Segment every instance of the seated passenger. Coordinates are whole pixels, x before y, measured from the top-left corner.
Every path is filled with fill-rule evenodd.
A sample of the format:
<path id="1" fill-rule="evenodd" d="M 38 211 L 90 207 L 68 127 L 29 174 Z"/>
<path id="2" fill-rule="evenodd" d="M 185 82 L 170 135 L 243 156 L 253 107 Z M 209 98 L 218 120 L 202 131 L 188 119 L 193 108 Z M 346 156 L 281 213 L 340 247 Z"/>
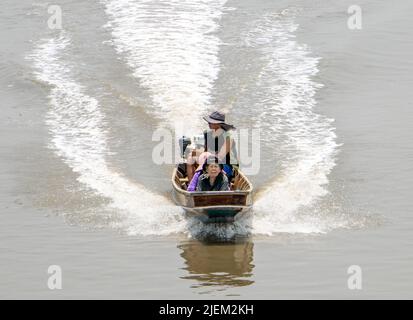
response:
<path id="1" fill-rule="evenodd" d="M 198 183 L 199 178 L 204 172 L 203 173 L 204 167 L 204 165 L 209 157 L 214 156 L 208 152 L 204 152 L 199 156 L 198 161 L 199 165 L 190 181 L 187 191 L 191 192 L 196 191 L 196 190 Z"/>
<path id="2" fill-rule="evenodd" d="M 220 164 L 218 158 L 214 157 L 209 157 L 203 167 L 205 173 L 200 176 L 197 184 L 196 191 L 230 191 L 230 184 L 227 177 L 223 172 L 224 165 Z"/>

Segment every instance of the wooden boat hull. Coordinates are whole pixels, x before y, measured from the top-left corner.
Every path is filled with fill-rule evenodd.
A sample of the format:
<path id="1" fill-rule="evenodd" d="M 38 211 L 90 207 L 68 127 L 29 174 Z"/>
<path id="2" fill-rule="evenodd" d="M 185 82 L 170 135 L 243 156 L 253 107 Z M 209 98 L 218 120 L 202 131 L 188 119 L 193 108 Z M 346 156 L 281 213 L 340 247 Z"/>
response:
<path id="1" fill-rule="evenodd" d="M 237 214 L 245 210 L 244 209 L 234 208 L 230 209 L 226 208 L 222 208 L 206 209 L 199 210 L 191 208 L 184 208 L 187 214 L 198 217 L 202 221 L 206 223 L 210 223 L 215 222 L 215 223 L 230 222 L 234 221 Z"/>
<path id="2" fill-rule="evenodd" d="M 232 191 L 208 192 L 188 192 L 182 188 L 178 171 L 175 168 L 172 179 L 173 189 L 173 198 L 175 203 L 180 206 L 190 215 L 199 217 L 202 221 L 209 222 L 229 222 L 234 221 L 236 215 L 251 208 L 253 203 L 252 200 L 252 187 L 249 181 L 241 172 L 237 172 L 237 178 L 235 179 L 234 190 Z"/>

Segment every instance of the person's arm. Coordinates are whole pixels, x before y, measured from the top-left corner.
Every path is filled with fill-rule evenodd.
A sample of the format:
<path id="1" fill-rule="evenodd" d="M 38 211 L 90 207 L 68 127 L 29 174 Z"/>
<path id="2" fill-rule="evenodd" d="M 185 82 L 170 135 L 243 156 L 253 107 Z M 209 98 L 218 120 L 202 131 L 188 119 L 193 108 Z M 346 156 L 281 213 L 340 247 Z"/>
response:
<path id="1" fill-rule="evenodd" d="M 191 181 L 187 189 L 187 191 L 192 192 L 196 191 L 198 183 L 199 178 L 202 172 L 202 170 L 200 170 L 196 172 Z"/>
<path id="2" fill-rule="evenodd" d="M 227 154 L 231 151 L 232 143 L 232 139 L 230 136 L 226 136 L 225 138 L 225 142 L 218 154 L 218 157 L 220 161 L 225 161 L 226 159 Z"/>

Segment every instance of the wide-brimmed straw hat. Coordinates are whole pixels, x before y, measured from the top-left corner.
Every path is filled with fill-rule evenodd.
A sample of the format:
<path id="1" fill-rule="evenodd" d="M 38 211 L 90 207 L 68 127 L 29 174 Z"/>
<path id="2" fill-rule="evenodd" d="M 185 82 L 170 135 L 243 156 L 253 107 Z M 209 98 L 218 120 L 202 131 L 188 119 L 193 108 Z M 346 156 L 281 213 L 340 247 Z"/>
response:
<path id="1" fill-rule="evenodd" d="M 226 123 L 225 120 L 225 114 L 224 114 L 220 112 L 216 111 L 214 112 L 208 116 L 204 117 L 203 119 L 209 123 L 214 124 L 220 124 L 223 129 L 226 130 L 226 131 L 235 129 L 236 128 L 232 125 Z"/>

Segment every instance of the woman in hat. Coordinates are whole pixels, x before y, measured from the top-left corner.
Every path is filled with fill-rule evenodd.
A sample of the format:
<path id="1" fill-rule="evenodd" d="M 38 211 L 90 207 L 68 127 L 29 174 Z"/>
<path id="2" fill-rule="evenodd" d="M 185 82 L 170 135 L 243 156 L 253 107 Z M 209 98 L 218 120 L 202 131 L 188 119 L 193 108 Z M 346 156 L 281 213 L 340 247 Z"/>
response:
<path id="1" fill-rule="evenodd" d="M 212 154 L 218 158 L 219 163 L 223 165 L 223 169 L 230 182 L 233 175 L 233 166 L 238 166 L 238 158 L 235 143 L 230 133 L 235 127 L 225 122 L 225 114 L 217 111 L 204 118 L 204 120 L 208 122 L 210 130 L 204 132 L 205 143 L 204 150 L 207 154 L 202 154 L 199 158 L 198 162 L 200 166 L 196 171 L 199 171 L 200 167 L 204 164 L 205 159 Z M 194 176 L 194 169 L 190 159 L 187 168 L 188 179 L 191 181 Z"/>

